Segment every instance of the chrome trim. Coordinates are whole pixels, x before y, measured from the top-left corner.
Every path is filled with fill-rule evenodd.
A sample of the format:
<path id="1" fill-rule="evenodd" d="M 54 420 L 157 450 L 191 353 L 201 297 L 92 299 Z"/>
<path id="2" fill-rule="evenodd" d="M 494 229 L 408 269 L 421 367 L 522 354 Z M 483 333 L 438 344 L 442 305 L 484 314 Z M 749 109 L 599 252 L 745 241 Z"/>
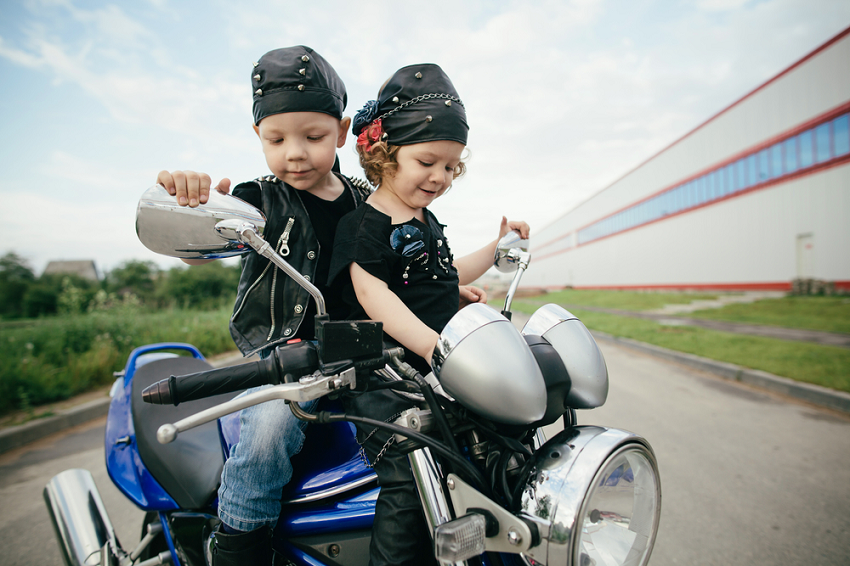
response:
<path id="1" fill-rule="evenodd" d="M 578 318 L 562 307 L 555 304 L 546 304 L 533 313 L 524 326 L 521 332 L 524 335 L 531 335 L 542 336 L 553 327 L 564 321 Z"/>
<path id="2" fill-rule="evenodd" d="M 119 545 L 116 535 L 91 474 L 87 469 L 69 469 L 53 477 L 43 490 L 43 496 L 50 515 L 65 563 L 71 566 L 89 566 L 96 554 L 99 562 L 103 552 L 108 552 L 117 558 L 125 554 Z"/>
<path id="3" fill-rule="evenodd" d="M 658 480 L 658 503 L 654 520 L 656 534 L 661 504 L 661 489 L 655 456 L 649 443 L 639 435 L 626 431 L 593 426 L 581 426 L 565 430 L 551 439 L 533 456 L 533 466 L 525 483 L 521 499 L 514 510 L 537 524 L 542 544 L 528 550 L 526 554 L 541 564 L 563 565 L 573 563 L 573 550 L 581 530 L 577 522 L 594 478 L 609 457 L 624 449 L 638 449 L 650 462 Z M 655 539 L 648 541 L 650 551 Z"/>
<path id="4" fill-rule="evenodd" d="M 346 484 L 332 488 L 327 489 L 300 496 L 292 499 L 280 501 L 283 504 L 303 504 L 322 499 L 333 497 L 341 494 L 364 486 L 377 480 L 377 475 L 373 473 L 372 474 Z"/>
<path id="5" fill-rule="evenodd" d="M 408 457 L 415 484 L 417 488 L 428 528 L 429 533 L 433 540 L 433 532 L 436 527 L 451 520 L 452 516 L 446 496 L 443 490 L 442 476 L 428 448 L 422 448 L 409 453 Z"/>

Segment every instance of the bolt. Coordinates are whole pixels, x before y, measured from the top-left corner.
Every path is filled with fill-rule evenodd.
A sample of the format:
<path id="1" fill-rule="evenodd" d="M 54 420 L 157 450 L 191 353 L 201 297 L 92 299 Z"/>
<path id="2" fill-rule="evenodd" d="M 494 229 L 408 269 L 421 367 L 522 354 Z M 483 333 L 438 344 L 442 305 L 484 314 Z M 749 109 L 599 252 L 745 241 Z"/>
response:
<path id="1" fill-rule="evenodd" d="M 453 479 L 449 478 L 447 481 L 447 485 L 450 490 L 454 490 L 455 488 L 455 483 Z"/>
<path id="2" fill-rule="evenodd" d="M 513 546 L 519 546 L 522 542 L 522 536 L 514 529 L 512 528 L 508 531 L 507 536 L 509 544 Z"/>
<path id="3" fill-rule="evenodd" d="M 410 422 L 410 427 L 414 429 L 418 429 L 419 427 L 419 423 L 418 418 L 414 416 L 415 417 L 411 417 Z"/>
<path id="4" fill-rule="evenodd" d="M 339 556 L 341 550 L 339 545 L 337 544 L 331 544 L 328 548 L 328 553 L 330 557 L 334 557 L 334 558 Z"/>

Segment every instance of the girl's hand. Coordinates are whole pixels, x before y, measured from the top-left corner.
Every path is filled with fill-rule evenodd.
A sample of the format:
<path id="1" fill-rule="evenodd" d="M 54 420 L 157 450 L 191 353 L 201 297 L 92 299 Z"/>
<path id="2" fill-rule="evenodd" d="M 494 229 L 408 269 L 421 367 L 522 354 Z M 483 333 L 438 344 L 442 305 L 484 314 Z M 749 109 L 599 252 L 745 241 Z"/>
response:
<path id="1" fill-rule="evenodd" d="M 188 170 L 170 172 L 163 170 L 158 174 L 156 182 L 164 186 L 172 196 L 176 196 L 179 205 L 194 207 L 207 202 L 211 185 L 211 180 L 208 174 Z M 231 182 L 228 178 L 224 178 L 213 188 L 222 194 L 228 194 Z"/>
<path id="2" fill-rule="evenodd" d="M 499 240 L 509 232 L 514 231 L 520 235 L 522 239 L 528 239 L 530 234 L 530 227 L 525 221 L 509 221 L 503 215 L 500 227 Z"/>
<path id="3" fill-rule="evenodd" d="M 486 303 L 487 299 L 487 295 L 485 291 L 479 288 L 471 286 L 459 286 L 460 297 L 459 304 L 459 310 L 473 303 Z"/>

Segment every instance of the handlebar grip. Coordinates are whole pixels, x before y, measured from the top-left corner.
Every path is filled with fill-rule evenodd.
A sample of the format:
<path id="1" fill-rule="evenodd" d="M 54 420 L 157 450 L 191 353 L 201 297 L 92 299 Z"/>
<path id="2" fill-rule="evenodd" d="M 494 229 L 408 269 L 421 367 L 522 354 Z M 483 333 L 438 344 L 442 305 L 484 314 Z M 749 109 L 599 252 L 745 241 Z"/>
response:
<path id="1" fill-rule="evenodd" d="M 171 376 L 151 385 L 142 391 L 143 402 L 162 405 L 169 404 L 178 405 L 179 403 L 242 390 L 271 383 L 279 383 L 274 358 L 270 357 L 252 362 L 180 376 Z"/>
<path id="2" fill-rule="evenodd" d="M 173 376 L 153 384 L 142 391 L 143 402 L 155 404 L 170 404 L 177 405 L 182 402 L 209 397 L 220 394 L 234 392 L 267 384 L 276 384 L 294 379 L 289 374 L 297 378 L 315 371 L 318 366 L 318 358 L 315 345 L 307 340 L 296 343 L 277 347 L 267 358 L 230 367 L 220 368 L 182 376 Z"/>

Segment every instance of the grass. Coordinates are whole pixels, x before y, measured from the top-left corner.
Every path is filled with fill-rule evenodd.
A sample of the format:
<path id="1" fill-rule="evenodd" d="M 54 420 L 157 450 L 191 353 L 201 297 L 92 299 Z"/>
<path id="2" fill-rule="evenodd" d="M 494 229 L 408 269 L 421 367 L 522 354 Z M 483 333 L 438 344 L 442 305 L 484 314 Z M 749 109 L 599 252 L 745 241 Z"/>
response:
<path id="1" fill-rule="evenodd" d="M 626 291 L 585 290 L 564 289 L 535 297 L 528 297 L 526 300 L 565 305 L 579 305 L 637 311 L 651 310 L 661 308 L 668 304 L 687 304 L 696 300 L 711 300 L 717 298 L 718 294 L 677 293 Z"/>
<path id="2" fill-rule="evenodd" d="M 33 407 L 64 399 L 114 381 L 113 372 L 122 369 L 130 352 L 138 346 L 158 342 L 189 342 L 198 347 L 205 356 L 235 349 L 228 330 L 230 308 L 209 311 L 171 310 L 147 313 L 137 309 L 123 311 L 41 319 L 22 324 L 0 326 L 0 410 L 0 416 L 16 409 L 28 410 Z"/>
<path id="3" fill-rule="evenodd" d="M 797 380 L 843 391 L 850 392 L 850 349 L 838 348 L 806 343 L 728 333 L 687 326 L 664 326 L 653 321 L 631 318 L 573 308 L 571 312 L 580 318 L 588 328 L 674 350 L 764 371 Z M 539 302 L 525 299 L 516 299 L 513 304 L 514 310 L 530 314 L 539 307 Z"/>
<path id="4" fill-rule="evenodd" d="M 696 311 L 685 316 L 736 322 L 850 334 L 850 297 L 798 296 L 789 296 L 781 298 L 761 300 L 750 304 L 731 304 L 721 308 Z"/>

